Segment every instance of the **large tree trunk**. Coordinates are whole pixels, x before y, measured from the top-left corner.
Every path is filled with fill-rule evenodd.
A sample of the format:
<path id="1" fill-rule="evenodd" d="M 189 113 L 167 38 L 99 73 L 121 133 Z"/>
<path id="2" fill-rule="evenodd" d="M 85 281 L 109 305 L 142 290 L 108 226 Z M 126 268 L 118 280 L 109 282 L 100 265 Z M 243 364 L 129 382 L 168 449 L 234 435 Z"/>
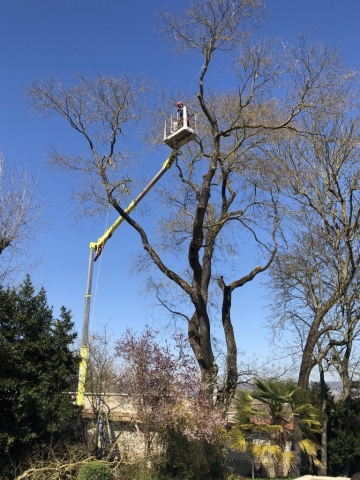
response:
<path id="1" fill-rule="evenodd" d="M 349 365 L 350 357 L 352 349 L 353 337 L 353 331 L 351 330 L 348 335 L 347 340 L 345 352 L 342 360 L 340 363 L 340 369 L 341 367 L 340 376 L 342 381 L 343 387 L 342 397 L 345 401 L 351 394 L 351 386 L 352 382 L 349 373 Z"/>
<path id="2" fill-rule="evenodd" d="M 319 337 L 319 332 L 318 330 L 321 320 L 319 317 L 315 317 L 315 318 L 310 328 L 305 346 L 302 357 L 299 374 L 298 381 L 298 386 L 307 391 L 309 384 L 309 378 L 312 370 L 314 366 L 313 354 L 317 341 Z"/>
<path id="3" fill-rule="evenodd" d="M 209 397 L 212 398 L 214 391 L 217 377 L 218 369 L 212 349 L 210 331 L 210 324 L 207 318 L 206 321 L 207 313 L 206 310 L 201 318 L 199 316 L 196 312 L 191 319 L 188 326 L 188 335 L 190 344 L 200 368 L 202 385 L 203 385 Z"/>
<path id="4" fill-rule="evenodd" d="M 298 379 L 298 386 L 308 391 L 310 374 L 313 368 L 318 362 L 318 361 L 314 359 L 314 353 L 315 347 L 319 339 L 333 328 L 329 325 L 324 325 L 320 328 L 323 320 L 332 307 L 338 302 L 345 292 L 350 282 L 351 274 L 349 278 L 338 287 L 333 294 L 317 311 L 308 333 L 307 338 L 303 352 Z"/>
<path id="5" fill-rule="evenodd" d="M 216 400 L 216 404 L 222 406 L 226 412 L 230 405 L 231 400 L 235 394 L 238 380 L 237 357 L 237 350 L 233 326 L 231 320 L 231 304 L 232 290 L 231 286 L 225 286 L 224 282 L 222 282 L 223 297 L 222 314 L 222 321 L 226 344 L 227 354 L 226 358 L 227 362 L 226 369 L 226 376 L 224 384 L 220 391 L 218 393 Z"/>

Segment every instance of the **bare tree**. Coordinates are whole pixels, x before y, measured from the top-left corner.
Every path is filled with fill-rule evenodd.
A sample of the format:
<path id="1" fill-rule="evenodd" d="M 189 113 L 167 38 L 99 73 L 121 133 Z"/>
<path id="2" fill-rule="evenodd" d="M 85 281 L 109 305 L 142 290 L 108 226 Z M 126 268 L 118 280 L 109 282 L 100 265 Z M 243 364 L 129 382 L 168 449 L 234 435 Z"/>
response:
<path id="1" fill-rule="evenodd" d="M 77 176 L 81 187 L 74 190 L 74 198 L 80 209 L 80 216 L 93 215 L 104 212 L 104 207 L 113 202 L 119 203 L 129 196 L 133 180 L 126 172 L 129 162 L 130 151 L 122 144 L 119 149 L 119 141 L 125 139 L 125 128 L 131 128 L 145 112 L 141 100 L 147 88 L 146 81 L 139 79 L 131 79 L 125 75 L 120 78 L 101 76 L 91 79 L 79 74 L 75 85 L 67 87 L 53 78 L 43 81 L 36 81 L 28 90 L 28 95 L 34 110 L 42 112 L 46 115 L 56 114 L 66 119 L 73 129 L 82 136 L 89 150 L 89 154 L 67 155 L 55 148 L 49 151 L 49 164 Z"/>
<path id="2" fill-rule="evenodd" d="M 328 355 L 327 360 L 329 367 L 336 371 L 340 378 L 343 386 L 342 395 L 342 399 L 346 400 L 351 394 L 353 383 L 356 377 L 356 371 L 358 367 L 358 352 L 356 348 L 356 342 L 359 338 L 360 332 L 359 287 L 357 280 L 352 287 L 351 291 L 340 300 L 338 307 L 341 320 L 342 328 L 333 332 L 331 337 L 330 332 L 327 335 L 328 345 L 333 345 Z"/>
<path id="3" fill-rule="evenodd" d="M 226 406 L 233 395 L 238 381 L 237 350 L 231 315 L 232 293 L 269 268 L 274 259 L 277 248 L 276 234 L 278 226 L 278 186 L 272 182 L 267 158 L 263 153 L 269 142 L 299 128 L 301 113 L 319 104 L 331 106 L 338 98 L 336 90 L 344 79 L 337 55 L 320 46 L 310 47 L 301 39 L 297 46 L 279 49 L 274 43 L 262 40 L 251 42 L 250 38 L 262 16 L 262 0 L 202 0 L 194 3 L 181 17 L 168 13 L 161 14 L 162 30 L 179 51 L 200 56 L 201 67 L 196 98 L 188 104 L 198 111 L 199 127 L 197 140 L 184 149 L 176 161 L 177 175 L 172 184 L 163 192 L 165 217 L 159 220 L 163 234 L 158 245 L 149 239 L 142 226 L 124 211 L 119 193 L 128 182 L 109 176 L 114 143 L 119 125 L 106 117 L 105 126 L 109 153 L 101 155 L 97 152 L 85 119 L 92 118 L 92 110 L 85 111 L 77 106 L 79 87 L 95 92 L 93 87 L 81 79 L 79 86 L 65 90 L 51 83 L 39 82 L 29 89 L 35 108 L 59 114 L 87 139 L 93 156 L 90 163 L 82 159 L 82 172 L 99 180 L 103 190 L 89 189 L 93 199 L 105 198 L 128 223 L 138 231 L 146 254 L 158 271 L 177 287 L 187 301 L 171 305 L 159 290 L 160 302 L 174 315 L 187 319 L 189 339 L 200 369 L 204 386 L 212 397 L 218 374 L 211 333 L 217 297 L 213 292 L 218 288 L 222 309 L 220 317 L 226 344 L 226 376 L 217 398 L 219 403 Z M 234 88 L 216 93 L 210 83 L 209 71 L 215 60 L 227 62 L 232 55 Z M 239 259 L 245 241 L 255 246 L 260 255 L 255 254 L 250 267 L 244 268 Z M 77 159 L 56 155 L 52 158 L 57 165 L 74 170 L 78 168 Z M 107 103 L 95 102 L 97 115 L 109 109 L 114 99 L 107 97 Z M 177 269 L 171 268 L 168 253 L 179 260 Z M 122 111 L 122 96 L 114 111 Z"/>
<path id="4" fill-rule="evenodd" d="M 89 360 L 87 368 L 87 374 L 85 388 L 89 402 L 93 411 L 94 418 L 97 419 L 102 411 L 107 416 L 115 405 L 110 406 L 108 401 L 109 395 L 117 392 L 117 381 L 118 373 L 115 350 L 112 338 L 114 336 L 105 325 L 101 331 L 92 333 L 89 342 Z"/>
<path id="5" fill-rule="evenodd" d="M 310 133 L 282 140 L 271 154 L 284 181 L 283 191 L 286 198 L 286 208 L 291 217 L 291 222 L 276 260 L 272 266 L 270 286 L 275 296 L 276 325 L 291 329 L 301 352 L 301 360 L 298 385 L 304 388 L 308 388 L 310 374 L 314 366 L 329 355 L 335 346 L 350 345 L 348 336 L 358 321 L 351 311 L 352 297 L 358 295 L 357 281 L 360 264 L 359 224 L 360 218 L 360 171 L 358 161 L 360 151 L 359 136 L 359 117 L 356 109 L 345 108 L 345 104 L 325 113 L 314 109 L 306 120 L 304 128 Z"/>
<path id="6" fill-rule="evenodd" d="M 36 192 L 37 182 L 33 180 L 24 168 L 7 168 L 5 162 L 4 156 L 0 153 L 0 261 L 0 284 L 11 283 L 23 266 L 24 259 L 29 253 L 29 246 L 36 233 L 39 233 L 39 218 L 41 211 L 43 201 L 36 196 Z M 29 257 L 27 257 L 27 264 L 29 264 Z"/>

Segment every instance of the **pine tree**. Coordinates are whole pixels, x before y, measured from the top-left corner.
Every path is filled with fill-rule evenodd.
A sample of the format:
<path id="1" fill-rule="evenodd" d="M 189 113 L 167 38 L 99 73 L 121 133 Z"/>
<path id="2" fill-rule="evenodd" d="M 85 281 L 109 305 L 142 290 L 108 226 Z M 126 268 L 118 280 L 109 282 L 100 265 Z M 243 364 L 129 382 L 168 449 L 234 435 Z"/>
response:
<path id="1" fill-rule="evenodd" d="M 329 406 L 328 411 L 329 420 L 328 435 L 329 474 L 335 476 L 345 476 L 350 477 L 355 473 L 360 471 L 360 403 L 358 398 L 354 398 L 351 396 L 344 400 L 332 401 Z"/>
<path id="2" fill-rule="evenodd" d="M 78 366 L 78 357 L 71 348 L 76 336 L 73 330 L 70 311 L 62 306 L 59 320 L 54 318 L 52 309 L 47 304 L 46 292 L 42 288 L 37 294 L 28 276 L 19 288 L 4 289 L 0 287 L 0 459 L 0 472 L 5 470 L 7 465 L 17 463 L 36 445 L 46 444 L 50 438 L 57 439 L 61 434 L 61 425 L 75 415 L 77 410 L 70 396 L 70 379 L 76 374 Z M 3 473 L 1 478 L 5 478 Z"/>

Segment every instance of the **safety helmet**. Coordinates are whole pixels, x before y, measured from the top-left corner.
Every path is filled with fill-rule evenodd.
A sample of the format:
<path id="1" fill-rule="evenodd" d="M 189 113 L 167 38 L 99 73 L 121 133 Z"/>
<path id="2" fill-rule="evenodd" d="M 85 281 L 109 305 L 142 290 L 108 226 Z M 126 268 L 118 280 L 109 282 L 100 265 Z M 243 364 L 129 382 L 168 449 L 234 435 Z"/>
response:
<path id="1" fill-rule="evenodd" d="M 178 107 L 181 107 L 182 106 L 182 102 L 180 101 L 178 101 L 177 104 Z"/>

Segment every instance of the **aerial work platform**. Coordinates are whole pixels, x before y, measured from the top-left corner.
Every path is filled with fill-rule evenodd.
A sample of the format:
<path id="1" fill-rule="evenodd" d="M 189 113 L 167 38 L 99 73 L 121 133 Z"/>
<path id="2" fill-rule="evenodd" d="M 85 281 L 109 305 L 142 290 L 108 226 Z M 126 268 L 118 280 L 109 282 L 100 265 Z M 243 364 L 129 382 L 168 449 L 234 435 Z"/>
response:
<path id="1" fill-rule="evenodd" d="M 106 243 L 125 219 L 145 196 L 170 168 L 176 161 L 177 156 L 180 154 L 178 149 L 196 137 L 196 114 L 189 114 L 189 109 L 180 102 L 177 102 L 177 112 L 165 123 L 164 142 L 172 148 L 172 152 L 157 173 L 124 211 L 124 218 L 120 215 L 115 221 L 96 242 L 91 242 L 86 291 L 80 355 L 81 361 L 79 367 L 79 378 L 77 394 L 77 405 L 83 406 L 85 397 L 85 386 L 88 363 L 89 326 L 93 268 L 94 261 L 100 256 Z"/>
<path id="2" fill-rule="evenodd" d="M 191 115 L 187 106 L 183 106 L 179 108 L 176 114 L 172 116 L 165 122 L 164 137 L 164 142 L 172 148 L 179 148 L 192 140 L 196 137 L 196 114 Z"/>

